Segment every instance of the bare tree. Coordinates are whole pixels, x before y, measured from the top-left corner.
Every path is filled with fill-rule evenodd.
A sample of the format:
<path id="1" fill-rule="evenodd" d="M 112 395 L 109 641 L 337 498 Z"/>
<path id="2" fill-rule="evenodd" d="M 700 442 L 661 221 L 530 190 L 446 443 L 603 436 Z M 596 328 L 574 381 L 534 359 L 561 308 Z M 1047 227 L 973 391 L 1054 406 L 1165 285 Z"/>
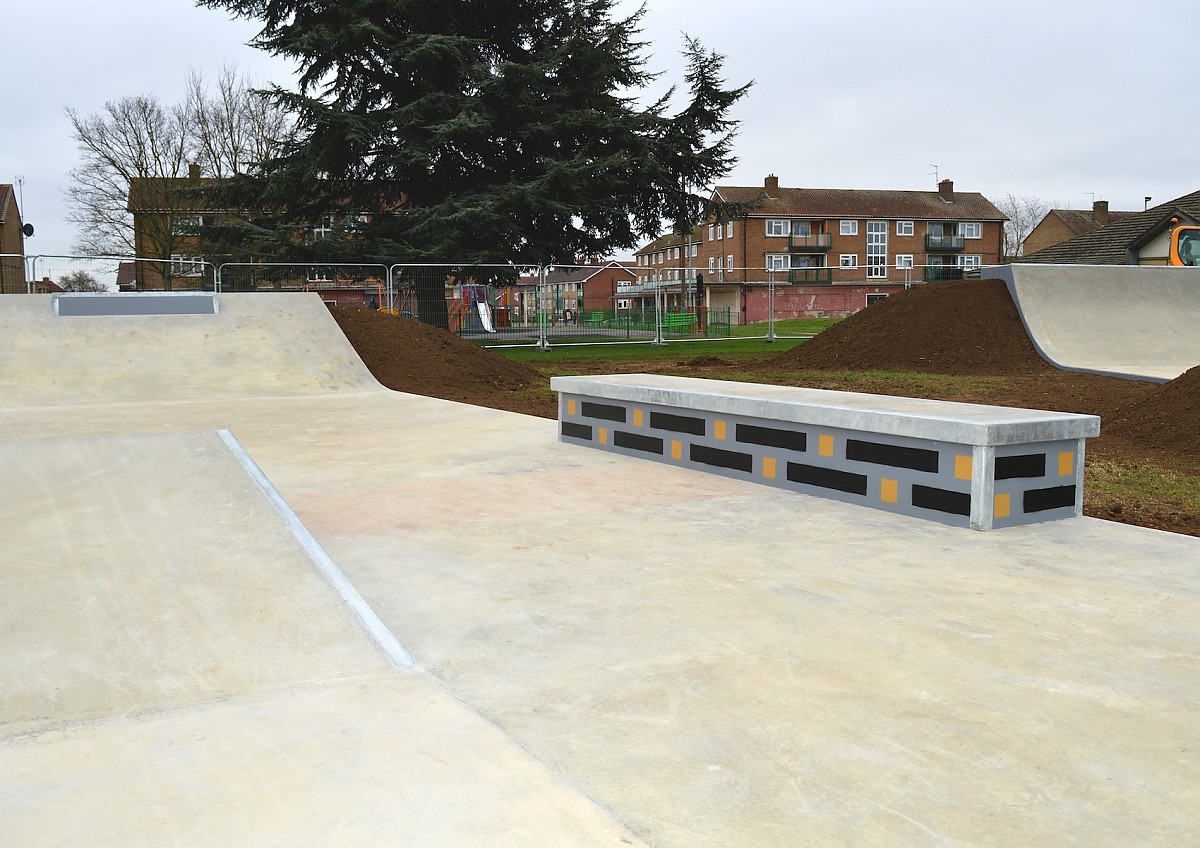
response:
<path id="1" fill-rule="evenodd" d="M 198 71 L 190 74 L 184 103 L 168 107 L 151 95 L 128 96 L 106 103 L 101 111 L 84 115 L 69 107 L 66 111 L 79 151 L 79 164 L 70 172 L 71 182 L 66 192 L 69 207 L 68 220 L 80 227 L 74 248 L 79 253 L 105 255 L 135 255 L 148 249 L 146 244 L 134 244 L 133 216 L 127 209 L 131 185 L 159 205 L 162 232 L 142 234 L 153 243 L 152 255 L 166 258 L 172 254 L 171 194 L 163 180 L 186 177 L 191 164 L 198 165 L 203 176 L 222 178 L 242 173 L 276 153 L 289 125 L 287 115 L 269 99 L 253 90 L 248 80 L 231 67 L 225 67 L 212 93 Z"/>
<path id="2" fill-rule="evenodd" d="M 278 151 L 290 124 L 288 115 L 274 100 L 254 89 L 251 83 L 233 67 L 225 66 L 211 94 L 201 72 L 193 71 L 189 74 L 185 107 L 189 118 L 189 149 L 192 159 L 206 176 L 221 178 L 245 173 L 254 166 L 274 156 Z"/>
<path id="3" fill-rule="evenodd" d="M 1010 193 L 995 204 L 1000 211 L 1007 216 L 1008 220 L 1004 225 L 1003 238 L 1003 256 L 1010 259 L 1021 255 L 1023 242 L 1037 225 L 1052 208 L 1052 202 L 1033 196 L 1016 196 Z"/>
<path id="4" fill-rule="evenodd" d="M 73 292 L 96 292 L 108 290 L 106 286 L 85 270 L 76 270 L 63 275 L 58 279 L 58 284 L 64 291 Z"/>
<path id="5" fill-rule="evenodd" d="M 70 108 L 66 110 L 80 154 L 80 163 L 69 173 L 72 181 L 66 191 L 69 208 L 68 220 L 80 226 L 80 231 L 74 249 L 81 253 L 105 255 L 133 255 L 136 251 L 133 238 L 132 216 L 126 209 L 130 183 L 137 178 L 168 178 L 182 176 L 186 170 L 188 149 L 187 116 L 182 108 L 165 107 L 152 96 L 129 96 L 106 103 L 101 112 L 83 115 Z"/>

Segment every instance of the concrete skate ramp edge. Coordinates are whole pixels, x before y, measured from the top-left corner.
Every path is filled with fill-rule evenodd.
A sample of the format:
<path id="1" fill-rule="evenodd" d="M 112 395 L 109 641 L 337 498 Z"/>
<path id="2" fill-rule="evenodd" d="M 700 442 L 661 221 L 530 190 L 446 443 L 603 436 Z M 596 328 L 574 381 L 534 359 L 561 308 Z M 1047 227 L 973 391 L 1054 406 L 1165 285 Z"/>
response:
<path id="1" fill-rule="evenodd" d="M 338 583 L 339 573 L 313 555 L 323 553 L 287 507 L 271 498 L 268 484 L 229 433 L 198 432 L 163 435 L 45 439 L 0 442 L 0 462 L 6 473 L 0 497 L 7 564 L 0 577 L 0 618 L 6 622 L 6 650 L 0 660 L 0 677 L 5 695 L 0 711 L 0 726 L 110 717 L 411 663 L 401 647 L 383 644 L 366 619 L 374 617 L 355 593 L 349 598 Z"/>
<path id="2" fill-rule="evenodd" d="M 180 293 L 155 296 L 136 294 L 72 295 L 10 295 L 0 299 L 0 399 L 8 407 L 26 407 L 236 397 L 301 395 L 383 389 L 368 372 L 317 293 Z"/>
<path id="3" fill-rule="evenodd" d="M 1016 265 L 985 268 L 982 277 L 1004 279 L 1034 347 L 1049 362 L 1060 369 L 1157 382 L 1168 382 L 1200 363 L 1200 270 L 1184 268 L 1122 266 Z"/>

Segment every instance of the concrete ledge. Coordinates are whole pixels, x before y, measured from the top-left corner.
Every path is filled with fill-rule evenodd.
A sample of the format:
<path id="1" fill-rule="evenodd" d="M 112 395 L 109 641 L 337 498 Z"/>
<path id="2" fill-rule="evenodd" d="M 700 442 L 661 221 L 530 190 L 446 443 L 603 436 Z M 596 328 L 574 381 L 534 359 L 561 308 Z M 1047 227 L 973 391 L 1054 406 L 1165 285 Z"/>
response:
<path id="1" fill-rule="evenodd" d="M 552 378 L 551 387 L 560 393 L 560 440 L 675 464 L 956 525 L 984 529 L 1076 516 L 1082 512 L 1084 439 L 1099 434 L 1099 417 L 1093 416 L 755 384 L 638 374 Z"/>

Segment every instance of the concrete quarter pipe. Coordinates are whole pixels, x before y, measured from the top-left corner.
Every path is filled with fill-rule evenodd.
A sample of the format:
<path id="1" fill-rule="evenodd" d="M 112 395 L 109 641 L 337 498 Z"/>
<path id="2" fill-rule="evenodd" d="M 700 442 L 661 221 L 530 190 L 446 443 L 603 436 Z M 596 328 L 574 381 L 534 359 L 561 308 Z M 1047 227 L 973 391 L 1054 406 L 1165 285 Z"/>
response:
<path id="1" fill-rule="evenodd" d="M 1048 361 L 1060 369 L 1167 383 L 1200 362 L 1200 270 L 1187 268 L 1116 266 L 1016 265 L 985 268 L 982 276 L 1004 280 L 1035 348 Z"/>

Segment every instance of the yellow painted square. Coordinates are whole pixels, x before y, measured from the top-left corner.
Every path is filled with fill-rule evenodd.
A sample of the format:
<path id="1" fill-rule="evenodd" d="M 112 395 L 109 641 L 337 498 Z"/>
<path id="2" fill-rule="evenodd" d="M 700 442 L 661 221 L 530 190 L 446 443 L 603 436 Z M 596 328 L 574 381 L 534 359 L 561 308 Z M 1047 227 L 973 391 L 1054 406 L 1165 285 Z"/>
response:
<path id="1" fill-rule="evenodd" d="M 567 404 L 567 411 L 569 415 L 574 416 L 576 413 L 576 399 L 568 399 Z"/>
<path id="2" fill-rule="evenodd" d="M 644 422 L 643 410 L 639 408 L 635 408 L 633 411 L 633 425 L 636 427 L 642 427 Z"/>
<path id="3" fill-rule="evenodd" d="M 832 435 L 822 434 L 818 438 L 818 451 L 819 455 L 827 457 L 832 457 L 834 452 L 834 439 Z"/>
<path id="4" fill-rule="evenodd" d="M 955 479 L 964 480 L 972 480 L 973 461 L 971 455 L 955 455 L 954 475 Z"/>
<path id="5" fill-rule="evenodd" d="M 1009 517 L 1011 509 L 1011 496 L 1007 493 L 1003 493 L 994 495 L 994 501 L 993 518 L 1004 518 Z"/>
<path id="6" fill-rule="evenodd" d="M 672 458 L 678 460 L 682 458 L 682 446 L 680 440 L 672 440 L 671 445 L 671 454 Z"/>
<path id="7" fill-rule="evenodd" d="M 1060 452 L 1058 456 L 1058 472 L 1059 476 L 1070 476 L 1074 474 L 1074 456 L 1073 452 Z"/>
<path id="8" fill-rule="evenodd" d="M 603 427 L 599 428 L 598 437 L 599 443 L 602 445 L 606 445 L 608 442 L 608 432 L 607 428 Z"/>
<path id="9" fill-rule="evenodd" d="M 880 500 L 887 503 L 896 503 L 898 500 L 898 480 L 883 478 L 880 482 Z"/>
<path id="10" fill-rule="evenodd" d="M 771 457 L 764 457 L 763 459 L 762 472 L 763 476 L 768 479 L 776 479 L 776 460 Z"/>
<path id="11" fill-rule="evenodd" d="M 716 420 L 714 423 L 714 435 L 716 440 L 726 440 L 726 422 L 722 420 Z"/>

